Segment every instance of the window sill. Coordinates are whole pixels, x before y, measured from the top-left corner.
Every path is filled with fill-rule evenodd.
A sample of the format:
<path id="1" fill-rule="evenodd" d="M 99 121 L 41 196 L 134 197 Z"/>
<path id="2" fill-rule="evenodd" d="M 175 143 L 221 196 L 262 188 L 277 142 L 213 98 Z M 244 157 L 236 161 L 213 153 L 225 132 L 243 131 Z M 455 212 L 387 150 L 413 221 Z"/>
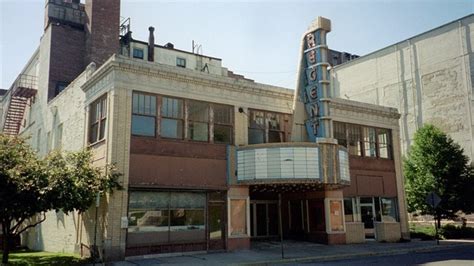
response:
<path id="1" fill-rule="evenodd" d="M 106 139 L 104 138 L 100 140 L 92 143 L 89 143 L 88 146 L 89 148 L 93 148 L 100 145 L 101 144 L 105 143 Z"/>

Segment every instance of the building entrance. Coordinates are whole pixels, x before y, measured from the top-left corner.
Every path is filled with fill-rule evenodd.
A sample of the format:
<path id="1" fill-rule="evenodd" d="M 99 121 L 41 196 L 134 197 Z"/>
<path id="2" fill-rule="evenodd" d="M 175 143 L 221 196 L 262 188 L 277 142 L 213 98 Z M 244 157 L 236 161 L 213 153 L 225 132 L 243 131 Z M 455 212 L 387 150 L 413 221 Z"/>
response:
<path id="1" fill-rule="evenodd" d="M 378 198 L 371 197 L 368 197 L 364 198 L 360 198 L 360 206 L 361 220 L 364 224 L 365 234 L 367 238 L 373 238 L 375 237 L 374 222 L 379 221 L 380 221 L 380 205 L 378 199 Z"/>
<path id="2" fill-rule="evenodd" d="M 279 227 L 278 220 L 278 201 L 251 201 L 250 206 L 251 232 L 251 236 L 255 238 L 266 238 L 275 237 L 279 235 L 278 231 Z"/>
<path id="3" fill-rule="evenodd" d="M 296 239 L 300 239 L 304 237 L 305 218 L 304 213 L 304 201 L 302 200 L 291 200 L 288 202 L 289 210 L 289 229 L 290 237 Z"/>

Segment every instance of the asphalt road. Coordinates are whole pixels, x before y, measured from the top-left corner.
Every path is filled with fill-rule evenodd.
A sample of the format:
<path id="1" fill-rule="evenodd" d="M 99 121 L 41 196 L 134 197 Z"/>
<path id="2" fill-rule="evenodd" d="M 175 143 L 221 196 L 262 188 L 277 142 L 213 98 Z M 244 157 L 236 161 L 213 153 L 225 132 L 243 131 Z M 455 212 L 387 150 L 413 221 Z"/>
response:
<path id="1" fill-rule="evenodd" d="M 362 258 L 343 260 L 323 262 L 324 263 L 313 262 L 303 263 L 306 265 L 360 265 L 426 265 L 435 266 L 444 265 L 448 266 L 465 265 L 474 266 L 474 245 L 455 248 L 445 250 L 419 253 L 413 253 L 389 256 L 377 256 Z"/>

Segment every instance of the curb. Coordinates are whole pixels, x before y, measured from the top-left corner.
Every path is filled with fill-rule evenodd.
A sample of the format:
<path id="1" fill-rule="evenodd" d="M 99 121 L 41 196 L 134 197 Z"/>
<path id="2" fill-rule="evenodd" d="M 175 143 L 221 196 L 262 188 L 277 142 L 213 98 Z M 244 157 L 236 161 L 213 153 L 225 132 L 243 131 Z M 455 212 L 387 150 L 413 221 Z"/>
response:
<path id="1" fill-rule="evenodd" d="M 399 255 L 403 254 L 414 253 L 421 253 L 431 251 L 448 249 L 473 245 L 469 243 L 463 243 L 461 244 L 452 244 L 441 246 L 435 246 L 423 247 L 411 249 L 405 249 L 392 251 L 372 252 L 353 253 L 337 255 L 318 256 L 294 258 L 280 259 L 271 260 L 254 262 L 244 263 L 230 264 L 233 265 L 260 265 L 279 264 L 288 263 L 307 262 L 316 261 L 320 262 L 327 261 L 331 261 L 349 259 L 362 257 L 375 256 Z"/>

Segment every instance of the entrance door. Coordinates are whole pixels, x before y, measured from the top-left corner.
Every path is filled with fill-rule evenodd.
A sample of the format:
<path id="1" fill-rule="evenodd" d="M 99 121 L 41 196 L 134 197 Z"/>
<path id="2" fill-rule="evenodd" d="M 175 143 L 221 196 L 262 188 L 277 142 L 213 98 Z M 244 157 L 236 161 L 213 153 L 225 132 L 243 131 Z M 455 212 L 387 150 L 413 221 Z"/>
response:
<path id="1" fill-rule="evenodd" d="M 278 234 L 278 204 L 272 201 L 268 202 L 263 202 L 255 201 L 251 203 L 251 236 L 256 237 L 263 238 L 277 236 Z"/>
<path id="2" fill-rule="evenodd" d="M 209 250 L 221 250 L 225 249 L 225 219 L 226 215 L 225 210 L 225 203 L 209 203 L 209 213 L 208 211 L 209 219 L 208 217 L 209 225 Z"/>
<path id="3" fill-rule="evenodd" d="M 291 200 L 290 202 L 289 200 L 290 218 L 289 216 L 290 237 L 293 237 L 299 239 L 303 237 L 304 235 L 303 205 L 303 201 L 301 200 Z"/>
<path id="4" fill-rule="evenodd" d="M 366 237 L 374 237 L 374 208 L 373 204 L 361 204 L 360 208 L 361 210 L 361 219 L 364 224 L 365 231 Z"/>

